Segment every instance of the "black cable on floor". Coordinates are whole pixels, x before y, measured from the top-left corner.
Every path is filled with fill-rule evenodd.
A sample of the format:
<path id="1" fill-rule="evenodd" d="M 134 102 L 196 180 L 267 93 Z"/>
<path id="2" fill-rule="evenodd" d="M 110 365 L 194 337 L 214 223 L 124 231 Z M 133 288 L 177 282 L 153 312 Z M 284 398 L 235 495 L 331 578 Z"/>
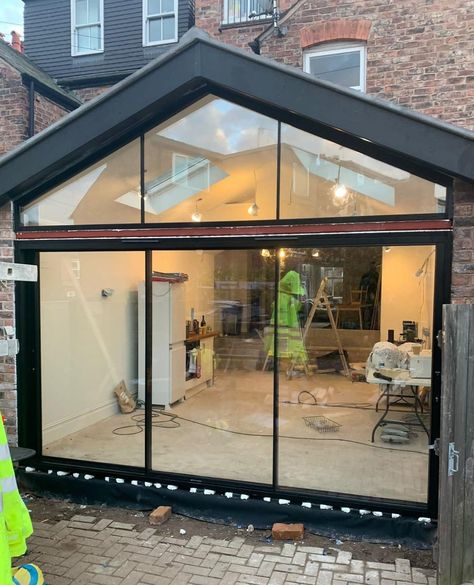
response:
<path id="1" fill-rule="evenodd" d="M 159 409 L 153 408 L 152 419 L 161 416 L 169 417 L 172 420 L 152 423 L 152 426 L 156 428 L 177 428 L 181 426 L 175 419 L 178 419 L 193 424 L 214 430 L 220 431 L 235 435 L 268 438 L 272 438 L 273 434 L 267 434 L 251 433 L 226 429 L 191 419 L 186 418 L 173 413 L 168 413 Z M 364 443 L 360 441 L 338 438 L 300 437 L 295 436 L 279 435 L 280 439 L 320 441 L 335 441 L 356 444 L 368 447 L 385 450 L 425 455 L 429 454 L 421 451 L 410 450 L 406 449 L 399 449 Z M 115 429 L 111 432 L 118 435 L 133 435 L 141 433 L 144 429 L 145 414 L 141 415 L 133 415 L 131 419 L 136 421 L 136 425 L 129 425 Z M 127 432 L 121 433 L 116 431 L 130 428 L 139 428 L 134 432 L 129 433 Z M 165 423 L 175 423 L 175 426 L 169 426 Z"/>

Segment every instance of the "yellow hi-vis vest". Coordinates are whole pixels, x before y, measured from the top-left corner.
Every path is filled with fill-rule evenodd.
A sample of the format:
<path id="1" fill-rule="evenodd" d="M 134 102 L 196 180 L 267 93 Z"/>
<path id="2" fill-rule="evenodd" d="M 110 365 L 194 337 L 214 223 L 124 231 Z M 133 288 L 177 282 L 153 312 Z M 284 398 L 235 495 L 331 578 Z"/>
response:
<path id="1" fill-rule="evenodd" d="M 0 412 L 0 584 L 10 584 L 12 581 L 11 558 L 26 554 L 26 540 L 33 532 L 31 521 L 28 511 L 18 491 L 3 421 Z"/>

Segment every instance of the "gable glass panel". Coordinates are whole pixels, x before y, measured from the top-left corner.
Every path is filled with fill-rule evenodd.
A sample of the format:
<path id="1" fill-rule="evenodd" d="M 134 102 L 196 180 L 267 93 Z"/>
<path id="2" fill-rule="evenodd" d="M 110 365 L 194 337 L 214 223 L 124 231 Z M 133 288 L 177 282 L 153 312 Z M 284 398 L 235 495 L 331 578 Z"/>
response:
<path id="1" fill-rule="evenodd" d="M 245 221 L 276 218 L 277 142 L 277 122 L 250 110 L 221 99 L 210 97 L 198 102 L 145 135 L 145 151 L 146 221 L 152 223 L 188 222 Z M 131 199 L 131 205 L 136 204 L 136 200 Z"/>
<path id="2" fill-rule="evenodd" d="M 29 204 L 21 208 L 21 223 L 26 226 L 84 225 L 140 223 L 140 141 L 136 140 L 115 152 Z M 130 205 L 128 201 L 134 201 L 137 205 Z"/>
<path id="3" fill-rule="evenodd" d="M 444 213 L 446 204 L 446 188 L 353 150 L 282 123 L 281 138 L 281 180 L 280 187 L 281 199 L 280 206 L 282 219 L 349 217 Z"/>

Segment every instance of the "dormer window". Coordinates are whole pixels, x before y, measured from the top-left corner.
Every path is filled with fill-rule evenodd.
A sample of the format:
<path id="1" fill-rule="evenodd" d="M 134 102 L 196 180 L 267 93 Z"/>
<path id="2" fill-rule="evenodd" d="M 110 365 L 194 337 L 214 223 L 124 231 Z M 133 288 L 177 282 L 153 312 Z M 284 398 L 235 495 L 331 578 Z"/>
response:
<path id="1" fill-rule="evenodd" d="M 99 53 L 103 51 L 103 16 L 104 12 L 103 7 L 103 0 L 71 0 L 71 7 L 72 41 L 72 55 L 75 56 Z"/>
<path id="2" fill-rule="evenodd" d="M 177 18 L 177 0 L 143 0 L 143 42 L 144 46 L 165 44 L 178 41 Z"/>

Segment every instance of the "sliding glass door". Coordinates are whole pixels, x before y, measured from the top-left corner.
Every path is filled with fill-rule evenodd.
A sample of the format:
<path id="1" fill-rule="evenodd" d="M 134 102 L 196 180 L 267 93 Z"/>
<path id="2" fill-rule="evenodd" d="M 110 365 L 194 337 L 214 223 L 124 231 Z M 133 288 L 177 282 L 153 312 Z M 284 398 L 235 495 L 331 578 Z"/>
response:
<path id="1" fill-rule="evenodd" d="M 153 329 L 153 357 L 152 380 L 153 425 L 152 444 L 153 470 L 266 484 L 272 484 L 273 450 L 273 373 L 264 367 L 274 300 L 274 259 L 261 256 L 260 250 L 195 250 L 191 251 L 157 251 L 153 253 L 152 295 Z"/>
<path id="2" fill-rule="evenodd" d="M 149 454 L 147 471 L 214 480 L 226 480 L 265 485 L 270 489 L 303 490 L 421 503 L 427 502 L 431 395 L 432 348 L 436 254 L 434 245 L 369 245 L 235 249 L 153 250 L 149 273 L 151 297 L 146 299 L 145 252 L 40 252 L 40 270 L 42 426 L 43 456 L 146 468 L 145 453 Z M 146 364 L 146 339 L 151 343 L 150 383 L 151 430 L 145 442 Z M 145 337 L 147 315 L 152 335 Z"/>

